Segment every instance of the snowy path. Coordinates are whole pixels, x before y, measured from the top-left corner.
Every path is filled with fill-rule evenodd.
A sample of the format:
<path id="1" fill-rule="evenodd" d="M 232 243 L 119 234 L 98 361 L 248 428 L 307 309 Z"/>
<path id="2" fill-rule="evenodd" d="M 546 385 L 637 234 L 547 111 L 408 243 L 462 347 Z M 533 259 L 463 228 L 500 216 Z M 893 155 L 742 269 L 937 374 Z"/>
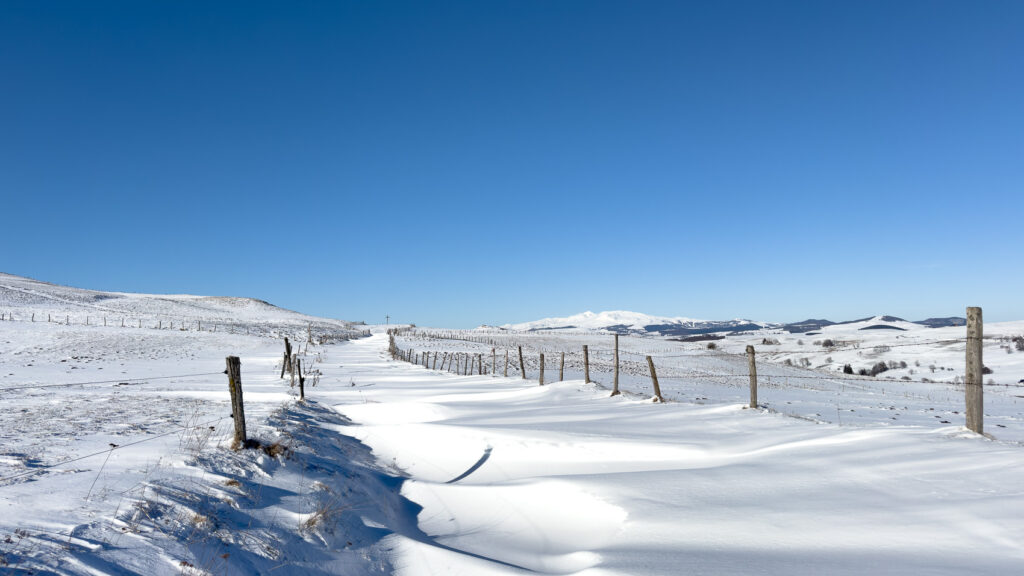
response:
<path id="1" fill-rule="evenodd" d="M 1018 447 L 970 436 L 957 427 L 930 430 L 908 427 L 844 429 L 726 405 L 657 404 L 607 396 L 606 392 L 576 381 L 540 387 L 534 381 L 437 373 L 385 358 L 386 337 L 379 335 L 341 349 L 335 359 L 343 366 L 329 378 L 346 386 L 322 385 L 313 393 L 359 425 L 345 430 L 370 447 L 380 463 L 395 465 L 409 475 L 401 494 L 420 506 L 419 527 L 440 545 L 392 535 L 401 574 L 515 574 L 525 570 L 555 574 L 779 574 L 859 574 L 876 571 L 891 574 L 1004 574 L 1017 572 L 1024 558 L 1024 452 Z"/>

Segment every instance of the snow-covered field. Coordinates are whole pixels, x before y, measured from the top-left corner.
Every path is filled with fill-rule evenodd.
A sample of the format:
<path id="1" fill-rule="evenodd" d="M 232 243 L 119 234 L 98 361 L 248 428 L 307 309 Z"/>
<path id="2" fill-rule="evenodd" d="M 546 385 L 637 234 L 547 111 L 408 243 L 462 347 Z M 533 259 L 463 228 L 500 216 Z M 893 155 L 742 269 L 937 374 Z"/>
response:
<path id="1" fill-rule="evenodd" d="M 145 327 L 57 322 L 54 316 L 93 312 L 86 292 L 27 285 L 68 301 L 7 298 L 0 306 L 16 320 L 0 322 L 0 435 L 0 573 L 75 574 L 794 574 L 1012 574 L 1024 563 L 1024 442 L 1019 387 L 985 386 L 987 438 L 964 431 L 962 414 L 963 328 L 916 333 L 877 330 L 804 336 L 752 334 L 716 341 L 718 346 L 621 337 L 623 396 L 608 397 L 611 337 L 605 335 L 525 334 L 496 330 L 403 332 L 397 343 L 416 352 L 479 352 L 499 374 L 459 375 L 391 359 L 382 326 L 370 337 L 339 340 L 364 328 L 247 303 L 240 312 L 199 310 L 187 318 L 204 324 L 182 331 L 180 303 L 197 297 L 128 296 Z M 233 451 L 225 362 L 226 355 L 240 355 L 248 428 L 262 448 Z M 1006 353 L 1001 337 L 1024 333 L 1020 323 L 986 326 L 985 360 L 998 384 L 1016 384 L 1024 353 Z M 310 373 L 305 404 L 280 373 L 284 334 L 298 346 Z M 746 409 L 746 344 L 757 346 L 763 409 Z M 879 361 L 908 363 L 875 377 L 841 377 L 843 363 L 868 366 Z M 644 355 L 654 356 L 668 403 L 652 403 Z M 579 348 L 590 345 L 594 384 L 583 383 Z M 529 380 L 519 378 L 514 346 L 524 345 Z M 546 386 L 536 382 L 538 353 L 546 352 Z M 502 377 L 505 349 L 512 350 L 509 378 Z M 564 382 L 557 382 L 562 351 L 567 352 Z M 1 277 L 0 284 L 26 288 L 16 277 Z M 829 351 L 812 340 L 841 340 Z"/>

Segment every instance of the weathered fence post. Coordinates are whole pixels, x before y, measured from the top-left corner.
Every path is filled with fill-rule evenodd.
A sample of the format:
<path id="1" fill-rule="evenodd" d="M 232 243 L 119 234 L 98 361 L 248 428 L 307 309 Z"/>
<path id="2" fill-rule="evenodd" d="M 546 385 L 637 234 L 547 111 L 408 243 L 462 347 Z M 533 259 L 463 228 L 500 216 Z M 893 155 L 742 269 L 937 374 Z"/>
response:
<path id="1" fill-rule="evenodd" d="M 435 353 L 433 358 L 432 369 L 436 370 L 437 364 L 437 359 L 438 355 L 439 354 Z"/>
<path id="2" fill-rule="evenodd" d="M 583 345 L 584 372 L 585 379 L 585 383 L 589 384 L 591 382 L 590 378 L 589 365 L 589 353 L 587 345 Z"/>
<path id="3" fill-rule="evenodd" d="M 518 345 L 519 364 L 520 362 L 521 378 L 526 380 L 526 375 L 524 362 L 523 357 L 522 347 Z"/>
<path id="4" fill-rule="evenodd" d="M 966 396 L 966 427 L 975 433 L 983 434 L 983 333 L 982 309 L 978 307 L 967 307 L 967 334 L 966 357 L 965 390 Z"/>
<path id="5" fill-rule="evenodd" d="M 284 339 L 285 345 L 285 349 L 284 356 L 280 378 L 283 379 L 284 374 L 286 370 L 290 366 L 291 352 L 291 345 L 288 338 L 286 336 Z"/>
<path id="6" fill-rule="evenodd" d="M 758 403 L 757 376 L 755 358 L 755 349 L 753 345 L 747 345 L 746 350 L 748 361 L 750 392 L 750 408 L 758 408 Z"/>
<path id="7" fill-rule="evenodd" d="M 564 373 L 565 355 L 564 350 L 561 354 L 560 366 L 559 377 L 559 382 L 562 382 L 564 379 Z"/>
<path id="8" fill-rule="evenodd" d="M 295 365 L 297 361 L 297 353 L 294 353 L 291 358 L 289 365 L 290 365 L 290 387 L 294 387 L 295 383 Z"/>
<path id="9" fill-rule="evenodd" d="M 540 358 L 539 363 L 540 361 L 539 368 L 539 384 L 544 386 L 544 370 L 545 366 L 544 359 L 544 355 L 542 352 L 539 357 Z"/>
<path id="10" fill-rule="evenodd" d="M 509 351 L 510 350 L 506 349 L 505 359 L 504 372 L 504 377 L 508 377 L 509 356 Z"/>
<path id="11" fill-rule="evenodd" d="M 245 447 L 246 441 L 246 431 L 240 367 L 240 359 L 236 356 L 228 356 L 226 359 L 227 371 L 229 382 L 229 389 L 231 396 L 232 417 L 234 421 L 234 437 L 232 445 L 233 449 L 239 449 Z"/>
<path id="12" fill-rule="evenodd" d="M 483 374 L 482 369 L 483 362 L 482 358 L 482 354 L 477 353 L 477 359 L 478 375 L 482 375 Z"/>
<path id="13" fill-rule="evenodd" d="M 492 357 L 491 376 L 494 377 L 496 376 L 496 348 L 492 347 Z"/>
<path id="14" fill-rule="evenodd" d="M 611 396 L 615 396 L 620 394 L 619 385 L 619 334 L 614 334 L 614 371 L 613 388 Z"/>
<path id="15" fill-rule="evenodd" d="M 652 380 L 654 391 L 656 401 L 660 402 L 664 402 L 664 398 L 662 396 L 655 368 L 652 358 L 649 354 L 646 358 L 649 367 L 650 375 Z"/>
<path id="16" fill-rule="evenodd" d="M 466 353 L 464 363 L 463 375 L 471 375 L 470 368 L 471 355 L 468 353 Z"/>
<path id="17" fill-rule="evenodd" d="M 297 358 L 297 366 L 296 366 L 298 374 L 299 385 L 300 401 L 304 401 L 304 378 L 302 374 L 301 367 L 301 360 Z"/>

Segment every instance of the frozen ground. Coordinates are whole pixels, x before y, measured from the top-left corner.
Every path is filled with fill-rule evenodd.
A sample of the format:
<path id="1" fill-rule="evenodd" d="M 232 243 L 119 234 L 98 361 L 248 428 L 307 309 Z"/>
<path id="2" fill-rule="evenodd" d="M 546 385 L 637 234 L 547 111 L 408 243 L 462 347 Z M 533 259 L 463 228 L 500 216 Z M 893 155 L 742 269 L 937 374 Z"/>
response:
<path id="1" fill-rule="evenodd" d="M 272 324 L 256 313 L 231 319 L 237 330 L 210 332 L 211 314 L 200 331 L 23 321 L 26 307 L 6 303 L 16 320 L 0 322 L 0 511 L 0 573 L 71 574 L 640 574 L 1011 574 L 1024 562 L 1024 456 L 1014 387 L 986 387 L 988 439 L 964 431 L 954 371 L 963 369 L 957 344 L 906 346 L 875 353 L 875 341 L 861 343 L 859 351 L 883 356 L 904 348 L 910 366 L 915 358 L 954 368 L 947 382 L 920 383 L 831 380 L 835 366 L 816 371 L 783 364 L 789 349 L 814 346 L 782 340 L 771 355 L 758 343 L 759 368 L 774 381 L 760 392 L 766 409 L 746 409 L 745 340 L 725 341 L 711 354 L 697 345 L 622 338 L 625 395 L 609 398 L 609 373 L 595 369 L 595 384 L 585 384 L 571 354 L 588 337 L 597 362 L 609 362 L 607 336 L 528 336 L 468 331 L 482 342 L 405 333 L 398 342 L 421 351 L 489 353 L 499 337 L 524 342 L 528 359 L 545 350 L 548 385 L 538 386 L 535 364 L 527 364 L 528 379 L 490 375 L 461 376 L 390 359 L 386 335 L 300 347 L 311 373 L 304 404 L 281 375 L 282 334 L 305 343 L 309 321 L 282 310 Z M 224 356 L 240 355 L 248 426 L 262 448 L 233 452 Z M 669 403 L 650 403 L 645 354 L 659 355 Z M 985 357 L 1000 357 L 993 376 L 1009 375 L 1019 354 L 1006 354 L 995 339 Z M 876 360 L 836 346 L 832 363 Z M 564 382 L 556 382 L 561 350 L 569 351 Z M 154 321 L 159 314 L 142 303 L 141 312 Z M 927 340 L 955 340 L 963 335 L 951 333 Z M 832 413 L 837 402 L 851 412 Z"/>

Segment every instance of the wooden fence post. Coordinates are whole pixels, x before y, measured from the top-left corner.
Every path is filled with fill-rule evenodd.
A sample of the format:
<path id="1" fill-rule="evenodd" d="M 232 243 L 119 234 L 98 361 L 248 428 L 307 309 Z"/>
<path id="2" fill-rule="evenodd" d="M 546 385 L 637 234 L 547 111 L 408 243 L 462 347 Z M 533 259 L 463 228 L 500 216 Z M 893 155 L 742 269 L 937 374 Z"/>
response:
<path id="1" fill-rule="evenodd" d="M 544 355 L 545 354 L 541 353 L 539 359 L 540 357 L 539 378 L 539 384 L 544 386 Z"/>
<path id="2" fill-rule="evenodd" d="M 620 394 L 619 385 L 619 334 L 614 334 L 614 371 L 613 388 L 611 396 L 615 396 Z"/>
<path id="3" fill-rule="evenodd" d="M 746 345 L 746 351 L 748 358 L 748 363 L 750 390 L 750 408 L 758 408 L 758 403 L 757 376 L 755 358 L 755 349 L 753 345 Z"/>
<path id="4" fill-rule="evenodd" d="M 526 380 L 526 375 L 524 362 L 523 357 L 522 347 L 518 345 L 519 364 L 520 362 L 521 378 Z"/>
<path id="5" fill-rule="evenodd" d="M 657 402 L 664 402 L 664 398 L 662 396 L 655 368 L 652 358 L 649 354 L 646 358 L 649 366 L 650 375 L 652 380 L 654 390 L 655 398 Z"/>
<path id="6" fill-rule="evenodd" d="M 299 384 L 300 401 L 304 401 L 304 378 L 302 374 L 301 367 L 301 360 L 297 358 L 297 368 Z"/>
<path id="7" fill-rule="evenodd" d="M 286 336 L 284 339 L 285 345 L 285 349 L 284 356 L 280 378 L 283 379 L 284 374 L 286 370 L 290 366 L 291 352 L 291 346 L 288 338 Z"/>
<path id="8" fill-rule="evenodd" d="M 494 377 L 496 376 L 496 348 L 492 347 L 492 357 L 491 376 Z"/>
<path id="9" fill-rule="evenodd" d="M 295 366 L 297 359 L 297 353 L 294 353 L 291 358 L 289 363 L 290 367 L 290 386 L 294 388 L 295 382 Z"/>
<path id="10" fill-rule="evenodd" d="M 483 374 L 482 369 L 482 354 L 477 353 L 477 359 L 478 375 L 482 375 Z"/>
<path id="11" fill-rule="evenodd" d="M 559 377 L 559 382 L 562 382 L 564 379 L 564 373 L 565 355 L 564 350 L 561 354 L 560 366 Z"/>
<path id="12" fill-rule="evenodd" d="M 463 375 L 469 375 L 471 374 L 470 369 L 470 362 L 471 358 L 469 353 L 466 353 L 465 355 Z"/>
<path id="13" fill-rule="evenodd" d="M 245 447 L 247 441 L 241 378 L 240 363 L 240 359 L 236 356 L 228 356 L 226 360 L 229 383 L 229 390 L 231 395 L 232 417 L 234 421 L 234 437 L 232 446 L 235 450 Z"/>
<path id="14" fill-rule="evenodd" d="M 437 364 L 437 360 L 438 354 L 436 353 L 435 352 L 432 365 L 432 369 L 436 370 Z"/>
<path id="15" fill-rule="evenodd" d="M 966 427 L 975 433 L 983 434 L 983 332 L 982 309 L 978 307 L 967 307 L 967 335 L 965 385 L 966 403 Z"/>
<path id="16" fill-rule="evenodd" d="M 589 384 L 591 382 L 590 378 L 589 365 L 589 353 L 587 345 L 583 345 L 584 372 L 585 379 L 585 383 Z"/>
<path id="17" fill-rule="evenodd" d="M 506 349 L 505 359 L 504 372 L 504 377 L 508 377 L 509 355 L 509 351 L 510 350 Z"/>

